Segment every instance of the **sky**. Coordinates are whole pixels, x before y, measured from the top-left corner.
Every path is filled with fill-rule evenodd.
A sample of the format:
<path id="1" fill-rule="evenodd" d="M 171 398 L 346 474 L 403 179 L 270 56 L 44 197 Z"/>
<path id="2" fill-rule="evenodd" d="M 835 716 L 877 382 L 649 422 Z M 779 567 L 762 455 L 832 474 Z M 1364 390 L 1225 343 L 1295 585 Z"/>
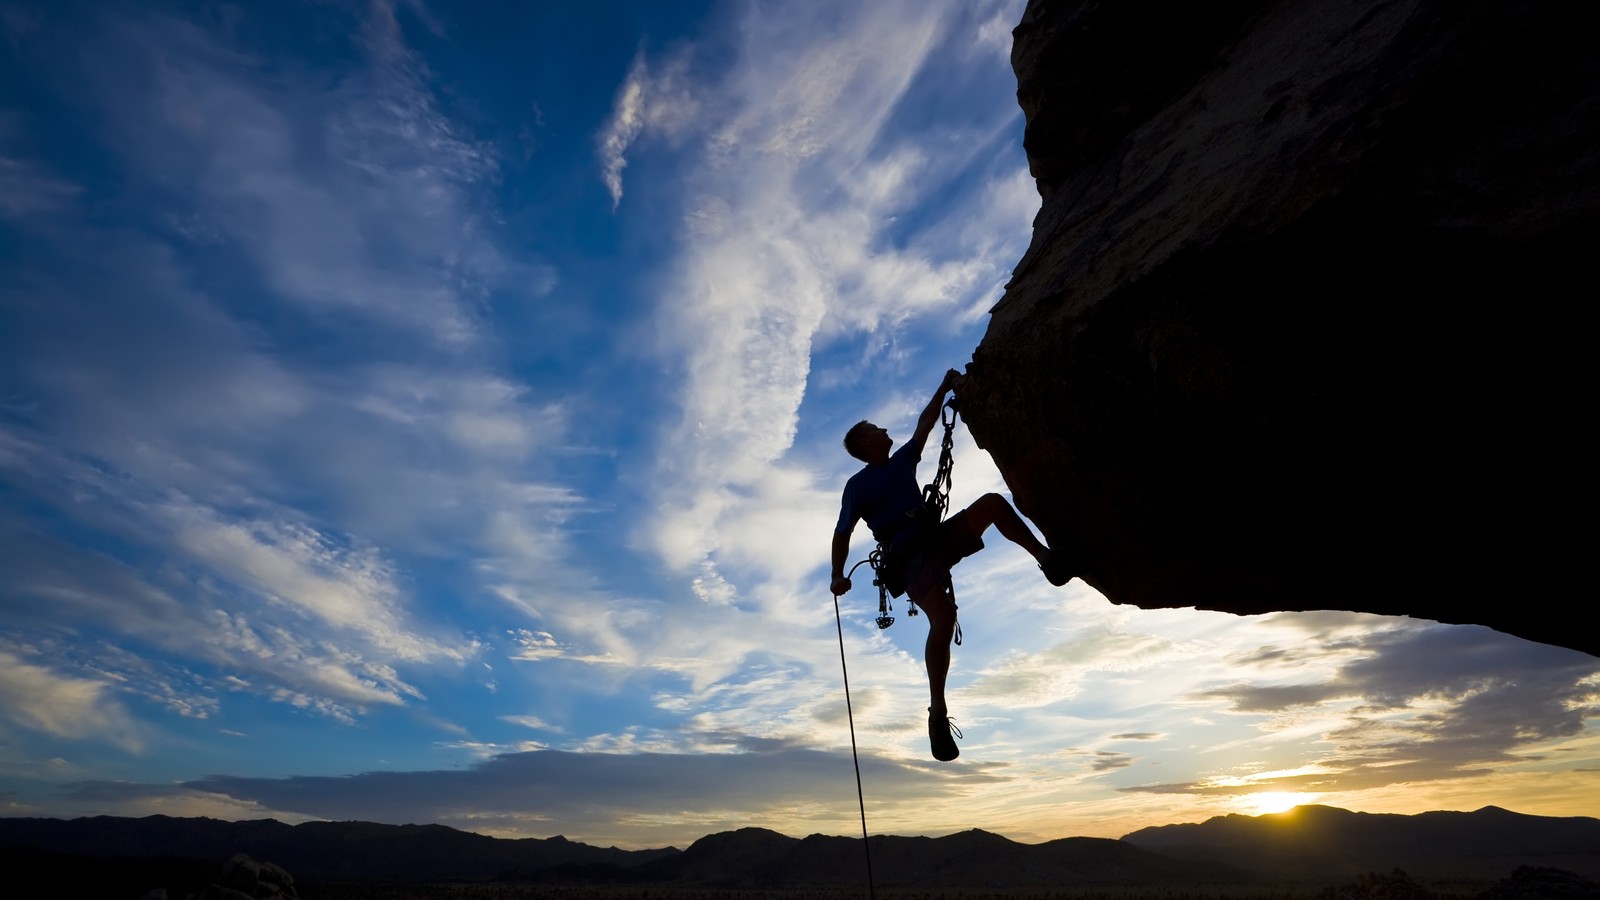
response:
<path id="1" fill-rule="evenodd" d="M 794 835 L 859 833 L 857 804 L 827 554 L 843 481 L 859 467 L 839 446 L 845 429 L 867 417 L 903 437 L 947 368 L 965 365 L 1028 238 L 1039 198 L 1028 172 L 1008 55 L 1019 1 L 442 3 L 435 0 L 82 3 L 0 4 L 0 813 L 14 816 L 167 815 L 437 823 L 497 836 L 556 836 L 617 847 L 685 846 L 703 834 L 755 825 Z M 990 532 L 988 549 L 955 569 L 965 642 L 955 649 L 949 696 L 963 755 L 942 765 L 927 753 L 921 617 L 878 631 L 869 579 L 840 599 L 867 818 L 872 832 L 937 835 L 981 827 L 1027 843 L 1319 803 L 1376 813 L 1500 806 L 1537 815 L 1600 815 L 1600 659 L 1475 628 L 1337 612 L 1253 616 L 1117 607 L 1079 580 L 1053 589 L 1024 552 Z M 958 425 L 952 501 L 956 508 L 1006 484 Z M 1355 605 L 1377 574 L 1353 566 L 1342 578 Z M 1482 590 L 1524 603 L 1514 584 L 1484 583 Z M 859 528 L 851 560 L 871 549 Z"/>

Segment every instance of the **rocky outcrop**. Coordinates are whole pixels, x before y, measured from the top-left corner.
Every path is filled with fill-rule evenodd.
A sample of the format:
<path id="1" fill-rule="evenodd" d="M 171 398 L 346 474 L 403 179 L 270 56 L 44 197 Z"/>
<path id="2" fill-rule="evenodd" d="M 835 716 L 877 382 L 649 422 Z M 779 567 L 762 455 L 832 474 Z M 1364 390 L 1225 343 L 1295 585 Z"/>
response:
<path id="1" fill-rule="evenodd" d="M 202 895 L 203 900 L 214 897 L 220 900 L 290 900 L 298 897 L 292 876 L 280 866 L 267 862 L 259 862 L 244 853 L 235 853 L 224 867 L 218 883 L 209 886 Z"/>
<path id="2" fill-rule="evenodd" d="M 1451 0 L 1232 0 L 1203 4 L 1030 0 L 1012 48 L 1030 164 L 1043 199 L 1032 241 L 974 354 L 960 400 L 974 438 L 992 454 L 1020 506 L 1051 542 L 1080 552 L 1085 579 L 1117 603 L 1239 612 L 1340 609 L 1471 623 L 1600 655 L 1600 630 L 1581 624 L 1574 602 L 1592 592 L 1576 567 L 1587 551 L 1591 400 L 1587 315 L 1600 217 L 1600 67 L 1582 5 Z"/>

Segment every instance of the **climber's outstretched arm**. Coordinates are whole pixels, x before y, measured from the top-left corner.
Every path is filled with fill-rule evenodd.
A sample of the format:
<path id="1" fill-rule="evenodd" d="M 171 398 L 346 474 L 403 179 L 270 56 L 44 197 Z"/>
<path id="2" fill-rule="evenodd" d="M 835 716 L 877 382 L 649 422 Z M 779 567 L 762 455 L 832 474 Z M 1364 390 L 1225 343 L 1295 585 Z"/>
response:
<path id="1" fill-rule="evenodd" d="M 906 445 L 915 448 L 915 452 L 919 457 L 933 428 L 941 420 L 940 412 L 944 403 L 945 395 L 950 392 L 962 376 L 956 369 L 949 369 L 946 373 L 938 388 L 920 415 L 915 430 Z"/>

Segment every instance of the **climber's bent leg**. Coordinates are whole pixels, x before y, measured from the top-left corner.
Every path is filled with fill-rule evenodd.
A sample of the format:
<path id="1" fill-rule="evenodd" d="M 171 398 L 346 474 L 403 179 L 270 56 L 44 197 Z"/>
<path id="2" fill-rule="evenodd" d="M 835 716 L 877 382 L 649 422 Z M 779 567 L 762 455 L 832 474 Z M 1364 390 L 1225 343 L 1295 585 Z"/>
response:
<path id="1" fill-rule="evenodd" d="M 1045 562 L 1050 551 L 1033 533 L 1027 524 L 1001 494 L 991 492 L 982 496 L 956 516 L 951 517 L 951 521 L 956 521 L 958 517 L 964 519 L 964 527 L 981 540 L 981 535 L 990 525 L 994 525 L 1004 537 L 1026 550 L 1041 564 Z"/>

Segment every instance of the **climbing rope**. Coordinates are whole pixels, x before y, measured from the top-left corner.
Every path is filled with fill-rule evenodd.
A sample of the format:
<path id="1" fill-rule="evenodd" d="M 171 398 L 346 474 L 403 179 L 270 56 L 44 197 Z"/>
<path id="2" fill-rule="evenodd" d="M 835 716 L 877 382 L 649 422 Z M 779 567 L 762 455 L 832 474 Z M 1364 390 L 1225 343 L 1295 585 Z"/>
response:
<path id="1" fill-rule="evenodd" d="M 864 804 L 864 799 L 850 696 L 844 646 L 842 634 L 842 620 L 839 609 L 838 598 L 835 594 L 833 600 L 835 609 L 842 670 L 851 742 L 862 828 L 869 892 L 869 900 L 875 900 L 874 882 Z"/>

